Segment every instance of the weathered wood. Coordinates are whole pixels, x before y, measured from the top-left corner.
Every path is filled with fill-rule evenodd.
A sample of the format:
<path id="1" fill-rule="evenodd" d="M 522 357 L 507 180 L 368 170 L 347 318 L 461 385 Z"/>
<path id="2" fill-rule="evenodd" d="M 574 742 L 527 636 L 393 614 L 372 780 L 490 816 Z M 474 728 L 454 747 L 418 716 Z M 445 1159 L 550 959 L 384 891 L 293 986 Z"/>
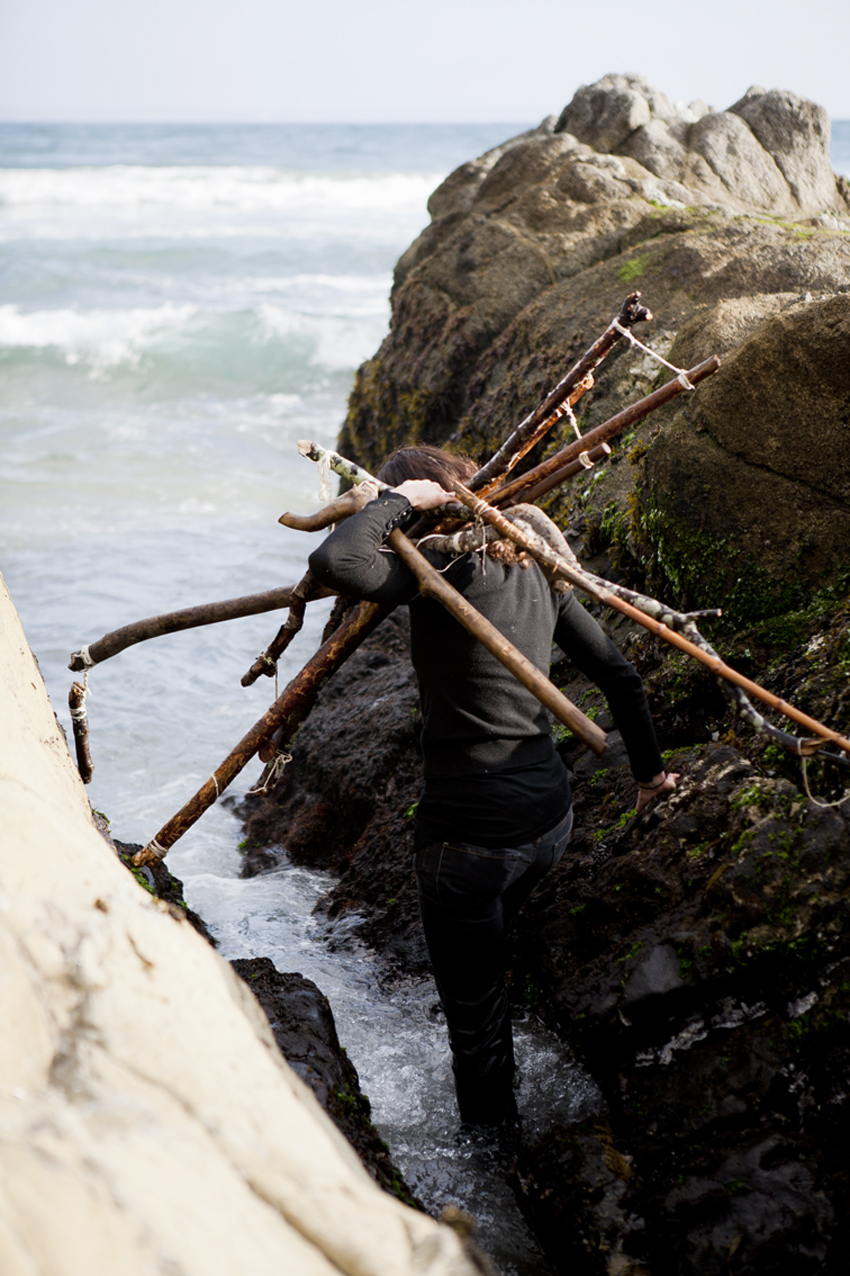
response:
<path id="1" fill-rule="evenodd" d="M 605 442 L 580 455 L 587 457 L 590 465 L 584 464 L 580 458 L 568 463 L 547 477 L 532 485 L 521 489 L 522 503 L 533 503 L 549 492 L 577 474 L 585 472 L 599 461 L 605 459 L 611 452 L 610 446 Z"/>
<path id="2" fill-rule="evenodd" d="M 278 742 L 281 749 L 290 743 L 312 708 L 320 691 L 335 671 L 390 612 L 392 608 L 364 602 L 320 648 L 262 717 L 248 732 L 192 798 L 164 824 L 157 834 L 132 860 L 135 865 L 143 865 L 163 858 L 169 849 L 204 813 L 274 734 L 285 725 L 285 736 Z"/>
<path id="3" fill-rule="evenodd" d="M 189 629 L 280 609 L 288 606 L 293 587 L 287 586 L 260 593 L 219 602 L 199 605 L 140 620 L 108 633 L 93 643 L 72 654 L 68 666 L 72 671 L 81 672 L 116 655 L 130 646 L 152 638 Z"/>
<path id="4" fill-rule="evenodd" d="M 332 596 L 332 592 L 317 582 L 308 571 L 290 592 L 289 613 L 285 624 L 281 626 L 271 644 L 254 662 L 247 672 L 242 676 L 241 685 L 248 688 L 262 675 L 274 678 L 278 660 L 302 627 L 307 603 L 322 597 Z"/>
<path id="5" fill-rule="evenodd" d="M 494 483 L 503 478 L 565 412 L 565 402 L 574 403 L 593 384 L 593 372 L 623 334 L 615 325 L 629 329 L 636 323 L 652 320 L 652 313 L 640 303 L 641 292 L 634 292 L 625 299 L 616 318 L 562 379 L 544 400 L 512 433 L 502 446 L 470 480 L 468 487 L 485 495 L 492 491 Z"/>
<path id="6" fill-rule="evenodd" d="M 512 482 L 501 487 L 491 493 L 489 500 L 492 505 L 501 507 L 526 499 L 526 490 L 552 476 L 571 462 L 577 460 L 581 453 L 595 447 L 636 424 L 654 411 L 686 390 L 677 377 L 586 434 Z M 713 356 L 686 372 L 687 380 L 694 386 L 718 370 L 722 363 L 717 356 Z"/>
<path id="7" fill-rule="evenodd" d="M 399 529 L 394 529 L 387 538 L 388 544 L 413 574 L 422 594 L 439 602 L 503 664 L 516 679 L 597 755 L 604 753 L 607 741 L 606 734 L 565 697 L 544 674 L 515 647 L 493 624 L 479 613 L 428 561 Z"/>
<path id="8" fill-rule="evenodd" d="M 691 618 L 675 612 L 656 600 L 623 589 L 577 567 L 558 554 L 541 538 L 517 528 L 503 513 L 460 484 L 455 484 L 455 494 L 477 517 L 497 528 L 503 536 L 514 541 L 548 569 L 558 574 L 599 602 L 619 611 L 710 668 L 713 673 L 759 699 L 825 742 L 832 742 L 850 754 L 850 741 L 728 666 L 699 633 Z M 683 625 L 691 625 L 692 638 L 688 638 L 670 626 L 678 619 Z M 630 594 L 634 602 L 623 597 L 624 592 Z M 803 753 L 805 748 L 799 747 L 794 751 Z"/>
<path id="9" fill-rule="evenodd" d="M 69 705 L 79 773 L 84 784 L 88 784 L 92 779 L 94 767 L 90 754 L 88 741 L 89 727 L 85 705 L 87 690 L 83 684 L 75 681 L 71 686 L 69 693 Z"/>
<path id="10" fill-rule="evenodd" d="M 363 493 L 359 490 L 359 486 L 353 486 L 351 489 L 312 515 L 300 515 L 287 512 L 280 516 L 279 523 L 292 529 L 311 532 L 322 530 L 356 513 L 365 503 Z"/>

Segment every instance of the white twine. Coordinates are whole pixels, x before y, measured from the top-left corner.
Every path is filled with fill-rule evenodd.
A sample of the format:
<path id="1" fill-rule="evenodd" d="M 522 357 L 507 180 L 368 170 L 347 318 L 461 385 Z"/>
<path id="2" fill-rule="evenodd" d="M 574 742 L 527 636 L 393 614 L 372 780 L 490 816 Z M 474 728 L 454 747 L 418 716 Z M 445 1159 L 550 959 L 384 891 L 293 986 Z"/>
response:
<path id="1" fill-rule="evenodd" d="M 808 756 L 801 754 L 801 765 L 804 788 L 807 796 L 812 803 L 817 806 L 823 808 L 827 808 L 836 807 L 841 805 L 850 798 L 850 789 L 840 799 L 830 802 L 824 801 L 814 797 L 810 789 L 807 772 Z"/>
<path id="2" fill-rule="evenodd" d="M 570 402 L 568 397 L 563 406 L 563 415 L 566 415 L 571 425 L 577 439 L 583 438 L 581 432 Z"/>
<path id="3" fill-rule="evenodd" d="M 245 795 L 264 795 L 268 793 L 269 789 L 280 777 L 284 769 L 293 759 L 292 754 L 282 750 L 276 750 L 264 785 L 245 792 Z"/>
<path id="4" fill-rule="evenodd" d="M 331 476 L 333 472 L 332 468 L 331 455 L 325 452 L 317 463 L 317 468 L 319 479 L 319 498 L 323 505 L 330 503 L 333 498 L 333 489 L 331 480 Z"/>
<path id="5" fill-rule="evenodd" d="M 77 654 L 77 655 L 82 661 L 86 671 L 95 666 L 97 662 L 90 656 L 90 645 L 84 645 Z"/>
<path id="6" fill-rule="evenodd" d="M 589 469 L 593 467 L 595 463 L 591 458 L 588 451 L 584 451 L 579 454 L 578 459 L 580 463 L 585 469 Z"/>
<path id="7" fill-rule="evenodd" d="M 90 662 L 90 666 L 85 669 L 82 683 L 77 685 L 81 687 L 83 694 L 83 699 L 80 705 L 75 708 L 69 708 L 72 721 L 81 722 L 87 722 L 87 713 L 85 703 L 85 699 L 92 694 L 91 690 L 88 685 L 88 680 L 89 668 L 96 662 Z"/>
<path id="8" fill-rule="evenodd" d="M 168 848 L 162 846 L 155 837 L 148 842 L 144 849 L 146 851 L 153 851 L 159 860 L 163 859 L 166 856 Z"/>
<path id="9" fill-rule="evenodd" d="M 626 337 L 632 346 L 640 349 L 666 367 L 677 374 L 677 379 L 683 388 L 690 391 L 696 388 L 688 379 L 684 369 L 679 368 L 666 360 L 658 353 L 638 340 L 629 329 L 620 324 L 618 320 L 613 320 L 611 327 L 622 335 Z"/>
<path id="10" fill-rule="evenodd" d="M 217 774 L 213 773 L 210 778 L 215 786 L 216 794 L 216 801 L 220 796 L 220 791 L 216 775 Z"/>

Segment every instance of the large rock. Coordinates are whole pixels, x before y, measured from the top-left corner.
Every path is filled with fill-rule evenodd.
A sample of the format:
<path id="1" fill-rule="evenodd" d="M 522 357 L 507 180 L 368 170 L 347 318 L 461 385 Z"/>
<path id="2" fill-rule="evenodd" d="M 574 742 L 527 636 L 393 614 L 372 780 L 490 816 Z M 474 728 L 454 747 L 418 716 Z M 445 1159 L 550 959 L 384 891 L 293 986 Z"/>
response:
<path id="1" fill-rule="evenodd" d="M 323 1276 L 433 1272 L 469 1276 L 476 1270 L 453 1232 L 382 1192 L 277 1049 L 265 1016 L 245 985 L 188 924 L 140 889 L 94 827 L 88 803 L 7 592 L 0 581 L 0 764 L 2 909 L 0 913 L 0 1010 L 6 1030 L 0 1048 L 0 1268 L 5 1276 L 70 1276 L 78 1272 L 231 1276 L 237 1272 Z"/>
<path id="2" fill-rule="evenodd" d="M 833 206 L 835 195 L 835 178 L 829 158 L 831 126 L 828 114 L 823 107 L 787 92 L 753 87 L 729 110 L 744 119 L 752 132 L 766 152 L 770 154 L 787 182 L 794 200 L 801 209 L 826 209 Z"/>
<path id="3" fill-rule="evenodd" d="M 657 319 L 641 337 L 679 366 L 691 366 L 717 351 L 729 362 L 683 409 L 681 400 L 653 417 L 630 438 L 632 467 L 612 464 L 548 499 L 547 512 L 584 530 L 584 551 L 595 552 L 606 541 L 640 586 L 648 575 L 660 588 L 706 596 L 730 578 L 712 572 L 707 556 L 690 553 L 688 565 L 664 557 L 673 515 L 690 525 L 723 524 L 728 545 L 759 566 L 756 582 L 742 569 L 740 591 L 760 600 L 752 615 L 786 607 L 814 585 L 839 588 L 845 537 L 840 491 L 807 481 L 837 454 L 836 479 L 842 468 L 845 399 L 842 313 L 850 286 L 850 211 L 828 162 L 828 122 L 821 108 L 789 93 L 752 89 L 728 111 L 714 112 L 698 103 L 680 109 L 639 76 L 610 76 L 579 91 L 559 119 L 496 149 L 449 179 L 432 200 L 433 221 L 401 257 L 395 274 L 390 334 L 357 374 L 340 440 L 341 450 L 372 468 L 404 442 L 450 443 L 483 460 L 560 378 L 573 359 L 607 326 L 628 290 L 638 286 Z M 578 409 L 584 429 L 596 426 L 669 375 L 651 358 L 618 346 L 598 372 L 596 385 Z M 704 428 L 700 405 L 721 401 L 727 426 Z M 569 426 L 563 421 L 525 465 L 567 441 Z M 797 445 L 792 445 L 785 401 L 793 402 Z M 644 473 L 640 456 L 656 440 Z M 740 449 L 731 436 L 736 429 L 748 442 Z M 766 532 L 752 512 L 765 510 Z"/>
<path id="4" fill-rule="evenodd" d="M 668 598 L 688 606 L 723 605 L 730 623 L 740 624 L 801 608 L 826 584 L 841 590 L 850 572 L 850 405 L 850 293 L 817 302 L 793 304 L 761 325 L 728 356 L 720 372 L 686 402 L 669 427 L 658 435 L 646 453 L 642 498 L 634 513 L 647 539 L 647 560 L 657 588 Z M 691 331 L 673 346 L 672 357 L 687 357 L 695 343 Z"/>

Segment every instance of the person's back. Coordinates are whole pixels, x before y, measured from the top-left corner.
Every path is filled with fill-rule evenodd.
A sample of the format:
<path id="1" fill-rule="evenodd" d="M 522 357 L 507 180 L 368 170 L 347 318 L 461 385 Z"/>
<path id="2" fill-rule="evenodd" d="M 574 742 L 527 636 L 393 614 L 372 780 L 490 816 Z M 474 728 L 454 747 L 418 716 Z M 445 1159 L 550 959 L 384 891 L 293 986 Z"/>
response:
<path id="1" fill-rule="evenodd" d="M 419 680 L 425 784 L 418 806 L 415 829 L 415 864 L 423 926 L 448 1027 L 460 1114 L 469 1123 L 499 1123 L 513 1112 L 513 1045 L 503 971 L 505 929 L 536 885 L 558 863 L 569 839 L 573 819 L 568 776 L 553 746 L 548 715 L 536 697 L 437 602 L 420 596 L 413 575 L 383 543 L 393 528 L 414 522 L 418 512 L 451 500 L 452 480 L 469 478 L 471 463 L 435 449 L 403 449 L 379 474 L 384 481 L 397 484 L 345 522 L 310 556 L 310 569 L 321 582 L 349 595 L 410 606 L 412 658 Z M 430 550 L 426 538 L 420 547 L 453 587 L 546 675 L 553 641 L 605 692 L 643 795 L 676 785 L 664 771 L 640 677 L 570 592 L 555 595 L 538 565 L 472 552 L 455 558 Z"/>

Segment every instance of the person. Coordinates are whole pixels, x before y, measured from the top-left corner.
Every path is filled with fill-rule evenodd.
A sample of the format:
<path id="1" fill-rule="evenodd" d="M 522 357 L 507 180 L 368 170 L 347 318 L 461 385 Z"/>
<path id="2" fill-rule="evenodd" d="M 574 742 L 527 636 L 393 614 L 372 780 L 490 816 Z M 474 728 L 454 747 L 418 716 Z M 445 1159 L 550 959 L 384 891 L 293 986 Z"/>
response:
<path id="1" fill-rule="evenodd" d="M 342 593 L 377 602 L 409 605 L 412 659 L 419 685 L 424 782 L 414 824 L 415 869 L 422 921 L 438 992 L 447 1022 L 457 1100 L 462 1122 L 474 1125 L 496 1125 L 515 1115 L 513 1040 L 504 971 L 505 931 L 534 888 L 559 861 L 570 837 L 573 819 L 569 777 L 554 747 L 546 709 L 441 604 L 420 595 L 411 572 L 383 543 L 394 527 L 408 528 L 422 512 L 450 501 L 453 481 L 467 482 L 476 469 L 471 460 L 431 447 L 402 448 L 382 467 L 378 477 L 391 486 L 345 521 L 309 557 L 310 570 L 319 581 Z M 454 587 L 547 676 L 553 639 L 572 662 L 604 692 L 638 783 L 637 809 L 675 786 L 676 777 L 665 772 L 640 677 L 571 592 L 556 594 L 536 563 L 497 541 L 487 554 L 473 552 L 456 558 L 430 548 L 424 538 L 420 549 Z"/>

